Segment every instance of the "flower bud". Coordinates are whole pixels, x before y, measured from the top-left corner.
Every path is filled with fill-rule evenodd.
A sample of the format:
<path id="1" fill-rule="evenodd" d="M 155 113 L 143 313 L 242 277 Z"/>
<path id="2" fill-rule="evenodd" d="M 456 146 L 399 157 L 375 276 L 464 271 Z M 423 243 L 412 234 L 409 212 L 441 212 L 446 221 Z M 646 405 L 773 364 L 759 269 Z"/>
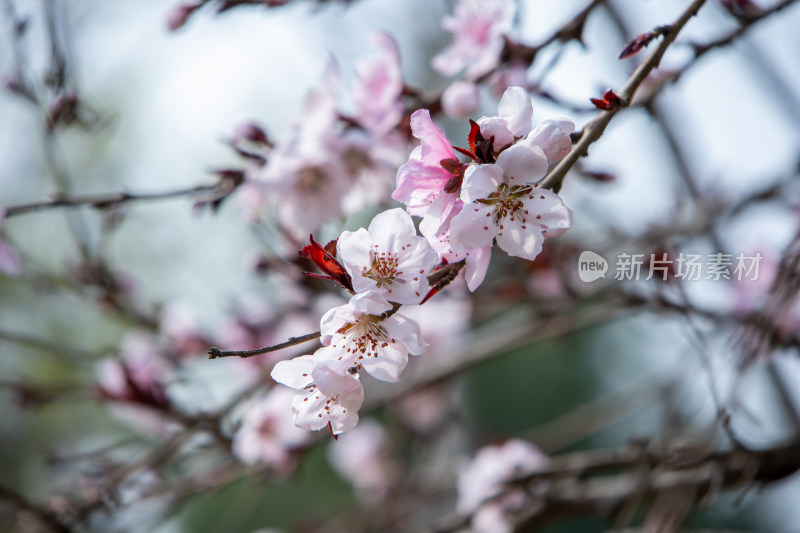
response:
<path id="1" fill-rule="evenodd" d="M 442 108 L 447 115 L 454 119 L 461 119 L 466 118 L 474 114 L 478 107 L 480 102 L 480 97 L 478 88 L 473 82 L 459 81 L 454 81 L 443 93 L 441 99 Z"/>

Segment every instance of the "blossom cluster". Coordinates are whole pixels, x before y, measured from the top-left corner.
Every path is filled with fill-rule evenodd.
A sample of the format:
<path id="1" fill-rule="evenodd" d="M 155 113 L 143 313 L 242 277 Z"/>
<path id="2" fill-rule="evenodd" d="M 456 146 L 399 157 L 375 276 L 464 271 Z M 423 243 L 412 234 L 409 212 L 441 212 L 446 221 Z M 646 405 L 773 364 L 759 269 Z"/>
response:
<path id="1" fill-rule="evenodd" d="M 232 141 L 236 149 L 253 163 L 246 171 L 240 197 L 250 219 L 260 219 L 269 215 L 285 233 L 300 242 L 326 222 L 338 220 L 367 206 L 376 204 L 387 197 L 395 171 L 407 152 L 407 142 L 396 129 L 402 117 L 403 105 L 400 99 L 404 87 L 397 45 L 389 34 L 379 33 L 375 36 L 377 47 L 373 54 L 363 58 L 356 64 L 356 81 L 346 94 L 353 105 L 353 112 L 349 115 L 341 110 L 338 101 L 343 90 L 337 63 L 331 61 L 328 65 L 320 86 L 309 93 L 305 99 L 302 119 L 294 123 L 290 134 L 273 143 L 261 129 L 247 123 L 235 131 Z"/>
<path id="2" fill-rule="evenodd" d="M 532 128 L 532 105 L 528 93 L 520 87 L 510 87 L 501 99 L 497 115 L 472 121 L 468 148 L 454 148 L 424 108 L 413 113 L 410 118 L 411 132 L 420 142 L 397 172 L 394 199 L 405 204 L 406 209 L 394 208 L 376 215 L 368 227 L 345 232 L 325 248 L 313 240 L 300 253 L 314 261 L 326 274 L 316 276 L 337 282 L 353 294 L 349 302 L 325 313 L 320 324 L 322 347 L 313 354 L 278 363 L 270 373 L 275 381 L 300 391 L 291 402 L 296 424 L 303 429 L 316 430 L 328 427 L 335 436 L 354 427 L 365 395 L 360 379 L 362 371 L 381 381 L 398 382 L 410 356 L 423 354 L 427 345 L 416 322 L 403 314 L 401 306 L 422 304 L 446 283 L 431 283 L 428 278 L 447 265 L 463 264 L 468 288 L 474 291 L 484 279 L 494 243 L 511 256 L 532 260 L 540 253 L 544 238 L 561 235 L 572 225 L 572 212 L 557 195 L 536 185 L 551 164 L 564 156 L 571 146 L 570 135 L 575 126 L 568 120 L 550 120 Z M 421 217 L 418 236 L 412 216 Z M 458 152 L 468 161 L 459 161 Z"/>

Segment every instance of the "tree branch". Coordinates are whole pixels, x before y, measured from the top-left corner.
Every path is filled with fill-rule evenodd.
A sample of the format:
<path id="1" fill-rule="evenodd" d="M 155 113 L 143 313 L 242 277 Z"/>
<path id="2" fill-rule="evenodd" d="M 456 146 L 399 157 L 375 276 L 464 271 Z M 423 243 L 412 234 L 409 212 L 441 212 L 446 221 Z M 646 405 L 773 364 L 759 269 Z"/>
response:
<path id="1" fill-rule="evenodd" d="M 663 34 L 663 39 L 658 46 L 633 73 L 619 95 L 624 106 L 629 106 L 636 91 L 651 71 L 655 69 L 666 51 L 686 24 L 699 10 L 704 5 L 706 0 L 695 0 L 672 25 L 665 27 Z M 580 158 L 588 153 L 589 146 L 601 137 L 611 120 L 620 108 L 616 108 L 602 112 L 589 122 L 585 127 L 579 141 L 557 166 L 539 183 L 540 187 L 558 192 L 567 173 Z"/>

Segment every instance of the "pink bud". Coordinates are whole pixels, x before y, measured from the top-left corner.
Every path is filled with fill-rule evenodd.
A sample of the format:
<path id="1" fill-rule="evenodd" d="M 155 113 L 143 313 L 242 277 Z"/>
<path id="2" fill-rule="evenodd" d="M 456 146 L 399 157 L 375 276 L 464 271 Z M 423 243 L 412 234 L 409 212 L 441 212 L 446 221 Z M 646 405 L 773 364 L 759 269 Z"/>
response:
<path id="1" fill-rule="evenodd" d="M 560 119 L 556 120 L 547 120 L 538 125 L 528 136 L 535 144 L 542 148 L 549 162 L 554 162 L 559 160 L 565 156 L 571 148 L 572 143 L 570 135 L 575 129 L 574 123 L 566 119 Z"/>
<path id="2" fill-rule="evenodd" d="M 466 118 L 474 114 L 477 109 L 480 102 L 480 97 L 478 88 L 474 83 L 465 81 L 454 81 L 443 93 L 441 99 L 442 108 L 449 117 L 456 119 L 461 119 Z"/>

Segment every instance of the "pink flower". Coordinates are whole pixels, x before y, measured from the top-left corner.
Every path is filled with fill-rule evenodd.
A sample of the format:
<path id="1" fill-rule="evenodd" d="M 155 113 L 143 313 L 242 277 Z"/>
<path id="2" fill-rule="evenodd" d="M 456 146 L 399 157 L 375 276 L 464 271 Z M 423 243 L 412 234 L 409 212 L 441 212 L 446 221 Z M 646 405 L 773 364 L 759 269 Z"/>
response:
<path id="1" fill-rule="evenodd" d="M 531 184 L 543 177 L 548 165 L 547 159 L 541 148 L 526 139 L 503 151 L 498 157 L 496 164 L 471 165 L 465 174 L 461 197 L 465 204 L 461 212 L 452 219 L 450 226 L 450 244 L 453 251 L 460 252 L 491 245 L 496 237 L 499 246 L 510 255 L 533 260 L 541 250 L 543 238 L 560 235 L 572 226 L 572 212 L 555 193 L 536 188 Z"/>
<path id="2" fill-rule="evenodd" d="M 352 99 L 356 109 L 354 117 L 360 125 L 374 135 L 381 136 L 387 133 L 399 123 L 404 108 L 400 98 L 404 86 L 403 82 L 398 48 L 393 38 L 385 33 L 376 33 L 374 38 L 378 47 L 377 54 L 361 59 L 356 63 L 357 84 L 352 93 Z"/>
<path id="3" fill-rule="evenodd" d="M 456 119 L 462 119 L 471 116 L 478 108 L 480 101 L 480 97 L 477 85 L 471 82 L 463 81 L 458 80 L 454 82 L 446 88 L 441 97 L 441 103 L 443 111 L 450 117 Z"/>
<path id="4" fill-rule="evenodd" d="M 305 240 L 309 234 L 317 231 L 322 223 L 342 217 L 341 199 L 346 196 L 348 183 L 346 172 L 336 148 L 334 126 L 340 118 L 336 107 L 339 84 L 339 76 L 335 64 L 331 62 L 323 77 L 322 87 L 311 91 L 306 98 L 304 109 L 303 120 L 296 123 L 290 135 L 265 152 L 266 166 L 247 169 L 247 182 L 242 186 L 244 199 L 253 219 L 261 213 L 271 213 L 296 240 Z"/>
<path id="5" fill-rule="evenodd" d="M 407 163 L 400 167 L 397 173 L 397 188 L 392 194 L 392 198 L 406 205 L 408 213 L 415 216 L 424 216 L 431 204 L 451 181 L 458 178 L 453 166 L 444 167 L 442 163 L 446 161 L 458 162 L 453 148 L 445 135 L 433 122 L 427 109 L 420 109 L 413 113 L 410 119 L 412 134 L 422 142 L 412 152 Z M 450 201 L 454 202 L 458 198 L 454 196 Z"/>
<path id="6" fill-rule="evenodd" d="M 418 303 L 428 290 L 427 275 L 436 263 L 436 253 L 423 237 L 418 236 L 411 217 L 400 208 L 385 211 L 374 218 L 367 229 L 361 228 L 355 232 L 345 231 L 338 240 L 338 253 L 342 262 L 352 279 L 352 285 L 356 292 L 374 291 L 392 302 L 401 303 Z"/>
<path id="7" fill-rule="evenodd" d="M 234 455 L 246 464 L 264 463 L 285 471 L 291 469 L 292 463 L 291 452 L 308 441 L 309 434 L 295 426 L 289 409 L 294 394 L 286 387 L 276 387 L 266 396 L 249 404 L 246 408 L 241 424 L 233 438 L 232 449 Z"/>
<path id="8" fill-rule="evenodd" d="M 408 361 L 408 354 L 421 355 L 428 346 L 422 338 L 419 326 L 416 322 L 398 313 L 383 319 L 381 315 L 391 309 L 392 305 L 379 295 L 370 291 L 354 295 L 348 304 L 334 308 L 324 315 L 321 320 L 322 344 L 329 347 L 320 349 L 315 356 L 318 361 L 326 361 L 331 366 L 345 371 L 351 367 L 363 368 L 376 379 L 393 382 L 397 382 Z"/>
<path id="9" fill-rule="evenodd" d="M 449 47 L 433 58 L 432 66 L 444 76 L 453 76 L 459 74 L 465 67 L 464 78 L 473 80 L 487 73 L 497 66 L 504 44 L 504 36 L 510 31 L 515 13 L 515 4 L 510 0 L 459 0 L 453 15 L 443 18 L 442 27 L 453 35 L 453 42 Z"/>
<path id="10" fill-rule="evenodd" d="M 0 270 L 10 276 L 18 276 L 21 272 L 21 266 L 19 256 L 16 250 L 4 240 L 0 238 Z M 6 210 L 0 205 L 0 225 L 1 227 L 6 214 Z"/>
<path id="11" fill-rule="evenodd" d="M 514 525 L 506 513 L 516 511 L 527 500 L 523 489 L 507 489 L 505 483 L 517 477 L 531 473 L 543 467 L 548 460 L 538 449 L 528 442 L 517 439 L 512 439 L 499 446 L 487 446 L 481 449 L 469 465 L 460 472 L 457 486 L 458 492 L 458 510 L 463 513 L 473 513 L 472 526 L 475 531 L 483 533 L 503 533 L 512 531 Z M 505 490 L 504 496 L 496 497 Z"/>
<path id="12" fill-rule="evenodd" d="M 337 435 L 355 427 L 358 421 L 358 410 L 363 403 L 364 393 L 357 373 L 352 373 L 348 370 L 341 371 L 325 362 L 318 362 L 313 355 L 304 355 L 288 361 L 281 361 L 273 369 L 271 373 L 272 378 L 279 383 L 300 391 L 292 400 L 292 409 L 296 426 L 308 430 L 318 430 L 329 427 L 332 434 Z"/>

